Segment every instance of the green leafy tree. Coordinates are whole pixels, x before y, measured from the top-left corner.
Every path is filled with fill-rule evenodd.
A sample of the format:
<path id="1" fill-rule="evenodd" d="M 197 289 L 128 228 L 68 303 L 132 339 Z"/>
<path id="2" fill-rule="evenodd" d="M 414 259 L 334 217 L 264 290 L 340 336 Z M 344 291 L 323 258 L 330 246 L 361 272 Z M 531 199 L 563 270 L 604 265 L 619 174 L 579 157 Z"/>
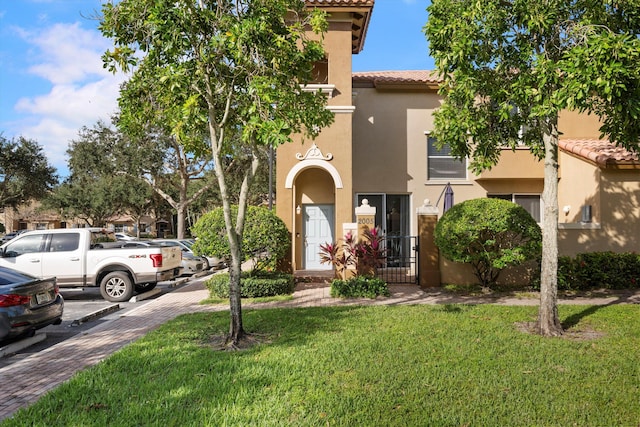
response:
<path id="1" fill-rule="evenodd" d="M 141 0 L 124 0 L 105 3 L 100 28 L 106 37 L 113 39 L 116 47 L 103 56 L 105 64 L 112 72 L 120 69 L 133 72 L 131 79 L 121 92 L 120 105 L 123 115 L 128 119 L 157 124 L 157 111 L 166 119 L 171 135 L 191 151 L 199 149 L 199 136 L 206 136 L 212 156 L 225 219 L 225 228 L 231 252 L 230 279 L 230 326 L 228 343 L 232 349 L 245 337 L 240 298 L 241 245 L 249 192 L 260 165 L 259 151 L 266 146 L 275 146 L 292 140 L 293 133 L 312 137 L 333 120 L 333 114 L 325 108 L 326 100 L 320 92 L 307 92 L 301 86 L 312 79 L 313 63 L 325 57 L 320 41 L 310 40 L 307 36 L 309 29 L 321 34 L 326 28 L 326 21 L 323 14 L 316 9 L 306 10 L 303 0 L 181 0 L 173 1 Z M 229 157 L 246 159 L 246 168 L 238 172 L 243 179 L 237 194 L 238 206 L 237 215 L 232 214 L 231 204 L 232 198 L 224 161 Z M 151 95 L 154 104 L 136 101 Z"/>
<path id="2" fill-rule="evenodd" d="M 529 260 L 539 259 L 541 254 L 541 229 L 531 215 L 522 207 L 509 201 L 499 199 L 486 198 L 468 200 L 455 205 L 445 213 L 436 225 L 434 236 L 435 242 L 443 256 L 452 261 L 471 264 L 475 274 L 482 286 L 490 287 L 496 282 L 501 271 L 508 267 L 520 265 Z"/>
<path id="3" fill-rule="evenodd" d="M 0 134 L 0 208 L 10 207 L 15 208 L 19 205 L 33 199 L 43 199 L 58 182 L 55 168 L 49 165 L 41 146 L 35 141 L 21 137 L 9 140 Z"/>
<path id="4" fill-rule="evenodd" d="M 257 154 L 260 158 L 260 163 L 248 195 L 247 204 L 256 206 L 263 205 L 267 205 L 269 201 L 269 181 L 270 177 L 269 172 L 269 155 L 268 150 L 257 150 Z M 243 179 L 243 171 L 249 166 L 251 161 L 248 157 L 244 156 L 237 158 L 229 156 L 224 159 L 225 163 L 224 168 L 229 188 L 230 202 L 238 206 L 239 201 L 238 198 Z M 190 206 L 187 222 L 187 227 L 191 227 L 198 219 L 202 215 L 222 205 L 219 189 L 217 185 L 208 186 L 204 194 L 196 200 Z M 200 180 L 196 180 L 193 185 L 196 189 L 201 185 Z"/>
<path id="5" fill-rule="evenodd" d="M 109 219 L 119 213 L 116 205 L 119 195 L 114 189 L 114 183 L 112 179 L 102 176 L 92 180 L 87 177 L 69 177 L 43 200 L 43 208 L 55 210 L 61 214 L 63 218 L 82 220 L 88 227 L 104 227 Z"/>
<path id="6" fill-rule="evenodd" d="M 81 218 L 88 226 L 104 226 L 110 218 L 116 215 L 128 213 L 137 220 L 147 211 L 151 199 L 148 185 L 143 181 L 120 173 L 121 162 L 119 158 L 122 135 L 100 120 L 92 128 L 84 127 L 78 132 L 78 138 L 71 142 L 67 151 L 69 158 L 68 163 L 70 174 L 64 182 L 50 194 L 44 202 L 45 207 L 55 209 L 68 218 Z"/>
<path id="7" fill-rule="evenodd" d="M 122 133 L 122 141 L 119 151 L 122 166 L 120 172 L 136 178 L 141 178 L 176 211 L 177 216 L 176 233 L 178 238 L 182 238 L 186 235 L 188 210 L 201 199 L 202 195 L 216 183 L 213 176 L 211 155 L 202 133 L 193 138 L 199 143 L 184 143 L 189 138 L 184 135 L 171 135 L 171 112 L 163 108 L 173 109 L 183 101 L 171 98 L 168 106 L 163 106 L 150 95 L 145 97 L 140 94 L 139 82 L 133 80 L 124 84 L 121 102 L 125 102 L 125 96 L 128 96 L 127 101 L 136 106 L 135 110 L 146 108 L 150 105 L 154 106 L 153 117 L 148 121 L 141 120 L 145 117 L 132 112 L 134 109 L 123 111 L 116 121 Z"/>
<path id="8" fill-rule="evenodd" d="M 443 144 L 448 143 L 456 156 L 469 158 L 471 170 L 477 172 L 495 165 L 503 148 L 526 144 L 535 156 L 544 160 L 544 192 L 543 253 L 541 267 L 541 297 L 536 330 L 542 335 L 553 336 L 563 334 L 557 311 L 558 217 L 558 113 L 565 108 L 595 114 L 602 120 L 601 131 L 614 143 L 630 149 L 638 149 L 640 130 L 640 3 L 636 0 L 609 2 L 590 0 L 555 0 L 534 2 L 522 0 L 433 0 L 428 8 L 429 17 L 425 31 L 436 65 L 444 81 L 440 89 L 445 101 L 435 117 L 435 137 Z"/>
<path id="9" fill-rule="evenodd" d="M 254 259 L 258 270 L 264 269 L 273 270 L 277 268 L 278 262 L 284 258 L 290 247 L 290 234 L 286 225 L 274 212 L 265 207 L 253 206 L 247 206 L 246 221 L 241 244 L 243 261 Z M 224 209 L 220 207 L 201 216 L 192 228 L 192 233 L 197 239 L 193 247 L 194 253 L 227 258 L 231 257 L 231 250 L 225 230 Z M 237 214 L 238 206 L 232 205 L 232 214 Z"/>

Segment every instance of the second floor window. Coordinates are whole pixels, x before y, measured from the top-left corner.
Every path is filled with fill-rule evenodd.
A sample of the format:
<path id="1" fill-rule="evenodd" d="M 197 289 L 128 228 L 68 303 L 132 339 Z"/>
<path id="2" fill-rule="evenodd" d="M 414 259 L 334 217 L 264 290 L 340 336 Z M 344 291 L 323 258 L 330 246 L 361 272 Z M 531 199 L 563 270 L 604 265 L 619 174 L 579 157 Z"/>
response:
<path id="1" fill-rule="evenodd" d="M 446 180 L 467 179 L 467 167 L 466 160 L 460 160 L 455 158 L 451 153 L 451 147 L 447 144 L 443 145 L 439 150 L 436 146 L 436 139 L 428 135 L 427 140 L 427 180 Z"/>
<path id="2" fill-rule="evenodd" d="M 326 59 L 319 61 L 314 64 L 313 69 L 313 79 L 311 83 L 320 84 L 328 84 L 328 60 Z"/>

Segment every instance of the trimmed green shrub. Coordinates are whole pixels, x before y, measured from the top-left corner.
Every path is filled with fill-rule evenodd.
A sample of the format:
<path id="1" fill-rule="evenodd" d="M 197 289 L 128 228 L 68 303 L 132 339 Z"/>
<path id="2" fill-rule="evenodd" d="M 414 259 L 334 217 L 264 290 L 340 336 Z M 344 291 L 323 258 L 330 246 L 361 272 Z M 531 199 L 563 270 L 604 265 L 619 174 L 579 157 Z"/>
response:
<path id="1" fill-rule="evenodd" d="M 635 253 L 616 253 L 608 251 L 604 252 L 594 252 L 578 254 L 574 257 L 562 256 L 558 258 L 558 289 L 563 290 L 617 289 L 634 289 L 640 287 L 640 255 Z"/>
<path id="2" fill-rule="evenodd" d="M 266 297 L 280 295 L 288 295 L 292 294 L 295 288 L 295 284 L 293 275 L 279 272 L 252 271 L 254 272 L 242 272 L 240 284 L 242 298 L 251 298 Z M 205 283 L 212 297 L 223 298 L 229 298 L 229 273 L 214 274 L 210 279 L 208 279 Z"/>
<path id="3" fill-rule="evenodd" d="M 331 284 L 330 291 L 330 297 L 343 297 L 347 298 L 352 297 L 358 297 L 375 298 L 378 296 L 390 296 L 390 292 L 387 283 L 382 279 L 364 276 L 356 276 L 346 280 L 334 279 Z"/>
<path id="4" fill-rule="evenodd" d="M 482 286 L 491 286 L 495 283 L 501 271 L 507 267 L 520 265 L 526 261 L 540 257 L 542 237 L 540 228 L 531 215 L 522 207 L 509 201 L 491 198 L 483 198 L 469 200 L 455 205 L 445 213 L 436 225 L 434 233 L 435 242 L 443 256 L 451 261 L 471 264 L 475 274 Z"/>
<path id="5" fill-rule="evenodd" d="M 247 210 L 242 242 L 243 260 L 254 258 L 258 262 L 253 269 L 260 270 L 266 270 L 275 269 L 279 260 L 285 257 L 290 247 L 290 234 L 284 222 L 272 211 L 265 207 L 249 206 Z M 197 238 L 193 248 L 194 253 L 201 255 L 216 256 L 220 258 L 230 258 L 230 249 L 224 219 L 223 208 L 217 208 L 205 214 L 192 226 L 191 232 Z M 231 216 L 234 221 L 237 217 L 238 206 L 232 206 Z"/>

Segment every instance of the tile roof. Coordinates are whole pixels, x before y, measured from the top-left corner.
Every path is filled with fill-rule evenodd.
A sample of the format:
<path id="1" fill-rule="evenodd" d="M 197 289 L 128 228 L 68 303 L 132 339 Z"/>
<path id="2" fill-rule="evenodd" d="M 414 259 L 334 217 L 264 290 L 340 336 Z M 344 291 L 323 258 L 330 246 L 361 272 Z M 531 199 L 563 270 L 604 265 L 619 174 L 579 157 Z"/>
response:
<path id="1" fill-rule="evenodd" d="M 607 140 L 587 139 L 568 139 L 559 141 L 559 148 L 564 151 L 575 155 L 593 163 L 600 167 L 607 168 L 636 168 L 640 167 L 640 155 L 624 148 L 616 145 Z"/>
<path id="2" fill-rule="evenodd" d="M 357 54 L 363 49 L 367 31 L 375 1 L 373 0 L 305 0 L 306 8 L 320 8 L 330 13 L 335 12 L 341 13 L 345 12 L 350 14 L 352 21 L 352 53 Z"/>
<path id="3" fill-rule="evenodd" d="M 327 6 L 338 7 L 342 6 L 346 7 L 373 6 L 374 4 L 374 0 L 305 0 L 305 3 L 310 6 Z"/>
<path id="4" fill-rule="evenodd" d="M 439 85 L 442 80 L 436 71 L 424 70 L 414 70 L 412 71 L 383 71 L 361 72 L 352 72 L 352 79 L 354 83 L 370 83 L 375 86 L 387 84 L 402 85 L 413 85 L 418 84 L 435 85 Z"/>

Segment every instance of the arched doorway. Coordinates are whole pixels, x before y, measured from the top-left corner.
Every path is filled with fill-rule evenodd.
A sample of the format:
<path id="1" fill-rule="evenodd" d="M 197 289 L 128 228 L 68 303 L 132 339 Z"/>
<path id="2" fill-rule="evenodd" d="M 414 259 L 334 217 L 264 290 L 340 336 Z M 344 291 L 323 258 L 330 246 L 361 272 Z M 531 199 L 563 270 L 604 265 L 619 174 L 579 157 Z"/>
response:
<path id="1" fill-rule="evenodd" d="M 300 172 L 295 179 L 296 207 L 296 229 L 300 231 L 295 252 L 296 264 L 299 268 L 307 270 L 325 270 L 333 268 L 330 264 L 322 264 L 320 257 L 320 245 L 333 242 L 335 238 L 336 217 L 335 212 L 335 186 L 334 181 L 330 173 L 323 169 L 315 167 L 310 167 Z"/>

